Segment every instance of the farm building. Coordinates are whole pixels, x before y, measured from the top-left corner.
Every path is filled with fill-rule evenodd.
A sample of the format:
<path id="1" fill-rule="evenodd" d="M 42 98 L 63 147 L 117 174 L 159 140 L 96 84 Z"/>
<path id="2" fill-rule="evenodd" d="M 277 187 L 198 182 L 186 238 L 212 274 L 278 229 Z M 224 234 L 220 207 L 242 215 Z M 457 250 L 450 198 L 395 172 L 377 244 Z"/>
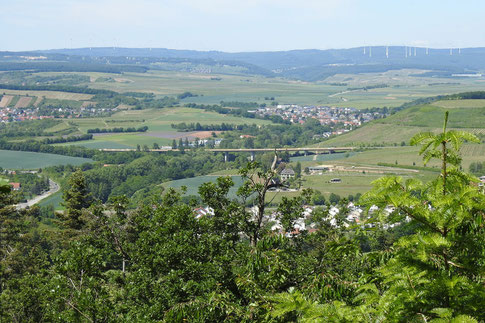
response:
<path id="1" fill-rule="evenodd" d="M 282 180 L 287 180 L 295 177 L 295 173 L 293 169 L 289 168 L 285 168 L 285 169 L 281 171 L 280 176 Z"/>
<path id="2" fill-rule="evenodd" d="M 214 211 L 213 209 L 209 207 L 204 207 L 206 208 L 199 207 L 201 208 L 197 208 L 194 210 L 195 214 L 195 218 L 198 219 L 199 219 L 206 216 L 212 216 L 214 215 Z"/>
<path id="3" fill-rule="evenodd" d="M 20 190 L 21 186 L 21 184 L 17 182 L 12 182 L 8 184 L 13 187 L 11 188 L 15 191 L 16 191 Z"/>
<path id="4" fill-rule="evenodd" d="M 330 180 L 330 183 L 340 183 L 343 181 L 339 178 L 334 178 Z"/>
<path id="5" fill-rule="evenodd" d="M 321 173 L 330 171 L 330 167 L 329 166 L 321 165 L 319 166 L 311 166 L 308 168 L 310 173 L 314 174 L 317 173 Z"/>

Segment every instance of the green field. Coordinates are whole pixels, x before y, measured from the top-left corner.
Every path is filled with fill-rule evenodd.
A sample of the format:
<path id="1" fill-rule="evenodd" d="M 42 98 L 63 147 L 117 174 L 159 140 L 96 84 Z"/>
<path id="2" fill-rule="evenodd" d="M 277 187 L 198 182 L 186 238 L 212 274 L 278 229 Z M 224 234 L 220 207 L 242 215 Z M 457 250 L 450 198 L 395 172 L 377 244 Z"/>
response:
<path id="1" fill-rule="evenodd" d="M 433 105 L 424 105 L 409 108 L 401 111 L 384 119 L 375 120 L 355 130 L 320 143 L 320 147 L 331 146 L 358 146 L 362 144 L 381 145 L 399 145 L 403 142 L 408 143 L 414 134 L 427 131 L 437 132 L 442 129 L 444 114 L 447 109 Z M 463 100 L 452 101 L 448 101 L 440 101 L 436 103 L 445 102 L 449 106 L 455 106 L 451 111 L 448 124 L 449 129 L 457 129 L 474 133 L 485 133 L 485 116 L 483 108 L 473 107 L 470 102 L 468 107 L 460 107 Z"/>
<path id="2" fill-rule="evenodd" d="M 123 92 L 132 91 L 151 92 L 161 96 L 174 96 L 187 91 L 200 95 L 198 97 L 186 98 L 183 103 L 191 102 L 209 104 L 217 104 L 221 101 L 233 101 L 254 102 L 272 104 L 264 97 L 274 97 L 276 102 L 299 104 L 322 105 L 363 108 L 388 106 L 393 107 L 418 98 L 469 91 L 483 90 L 483 84 L 480 80 L 468 79 L 451 80 L 447 78 L 415 77 L 424 70 L 394 70 L 380 73 L 344 74 L 338 74 L 323 81 L 314 83 L 290 80 L 276 77 L 270 78 L 259 76 L 218 74 L 213 70 L 213 74 L 202 74 L 185 72 L 163 71 L 150 70 L 146 73 L 125 73 L 119 77 L 115 77 L 111 74 L 103 73 L 73 73 L 90 76 L 91 82 L 82 84 L 94 88 L 105 89 Z M 366 90 L 359 90 L 347 92 L 348 88 L 364 87 L 376 84 L 385 84 L 389 87 Z M 336 86 L 331 83 L 344 83 L 346 86 Z M 41 75 L 56 75 L 56 73 L 37 73 Z M 61 97 L 52 98 L 68 100 L 73 98 Z M 85 96 L 82 100 L 89 100 Z"/>
<path id="3" fill-rule="evenodd" d="M 62 205 L 60 204 L 63 202 L 62 195 L 62 191 L 60 191 L 40 201 L 37 205 L 38 205 L 41 207 L 51 205 L 53 205 L 55 210 L 60 210 L 64 209 Z"/>
<path id="4" fill-rule="evenodd" d="M 110 117 L 100 118 L 65 119 L 61 124 L 49 129 L 51 131 L 66 128 L 71 124 L 77 126 L 82 133 L 86 133 L 88 129 L 96 128 L 131 127 L 149 126 L 147 133 L 130 133 L 108 134 L 94 137 L 94 141 L 68 143 L 71 145 L 80 145 L 91 148 L 132 148 L 138 145 L 147 145 L 151 148 L 154 142 L 162 146 L 171 145 L 173 140 L 170 135 L 176 132 L 170 125 L 184 122 L 187 123 L 199 123 L 203 125 L 224 123 L 229 124 L 255 124 L 262 125 L 272 123 L 266 120 L 245 118 L 229 115 L 225 115 L 202 110 L 182 107 L 175 107 L 171 108 L 138 110 L 124 110 L 116 113 Z"/>
<path id="5" fill-rule="evenodd" d="M 88 94 L 72 93 L 68 92 L 52 91 L 44 91 L 22 90 L 16 90 L 0 89 L 0 93 L 15 95 L 21 95 L 25 96 L 26 95 L 40 97 L 45 97 L 48 99 L 66 100 L 81 101 L 92 99 L 93 95 Z M 48 74 L 46 73 L 37 73 L 40 74 Z M 64 72 L 59 74 L 65 74 Z"/>
<path id="6" fill-rule="evenodd" d="M 51 154 L 17 151 L 12 151 L 0 150 L 0 167 L 8 169 L 35 169 L 58 165 L 65 165 L 69 164 L 74 165 L 80 165 L 87 162 L 92 162 L 91 159 L 66 156 Z"/>
<path id="7" fill-rule="evenodd" d="M 109 141 L 103 140 L 102 136 L 98 141 L 97 137 L 95 140 L 80 141 L 60 144 L 56 144 L 56 145 L 65 146 L 71 146 L 73 145 L 80 146 L 93 149 L 103 149 L 108 148 L 115 149 L 119 149 L 134 148 L 131 146 L 127 145 L 118 143 L 114 141 Z"/>
<path id="8" fill-rule="evenodd" d="M 432 105 L 440 107 L 447 109 L 464 108 L 484 108 L 485 106 L 485 100 L 481 99 L 465 99 L 463 100 L 443 100 L 432 103 Z"/>
<path id="9" fill-rule="evenodd" d="M 210 182 L 215 182 L 219 176 L 208 175 L 206 176 L 201 176 L 190 178 L 177 180 L 164 183 L 161 185 L 165 188 L 173 188 L 179 190 L 182 186 L 186 186 L 187 190 L 186 195 L 198 195 L 198 189 L 203 183 Z M 234 187 L 230 189 L 229 195 L 234 198 L 237 188 L 241 186 L 243 182 L 241 176 L 233 175 L 231 177 L 235 183 Z"/>

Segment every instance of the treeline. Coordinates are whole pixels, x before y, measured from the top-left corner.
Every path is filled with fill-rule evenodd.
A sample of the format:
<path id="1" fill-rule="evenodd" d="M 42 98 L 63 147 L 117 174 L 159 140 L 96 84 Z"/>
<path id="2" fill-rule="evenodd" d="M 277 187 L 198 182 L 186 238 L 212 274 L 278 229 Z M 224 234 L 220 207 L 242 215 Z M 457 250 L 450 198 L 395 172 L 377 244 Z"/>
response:
<path id="1" fill-rule="evenodd" d="M 48 191 L 50 186 L 49 184 L 49 180 L 47 176 L 39 176 L 38 174 L 26 173 L 18 173 L 14 175 L 9 175 L 8 178 L 9 182 L 20 182 L 21 186 L 19 194 L 21 195 L 21 200 L 27 200 L 33 196 L 42 194 L 43 192 Z"/>
<path id="2" fill-rule="evenodd" d="M 137 128 L 133 127 L 123 128 L 124 127 L 106 128 L 101 128 L 88 129 L 87 132 L 88 134 L 99 133 L 121 133 L 126 132 L 124 133 L 141 132 L 145 132 L 148 130 L 148 126 L 143 126 Z"/>
<path id="3" fill-rule="evenodd" d="M 184 92 L 184 93 L 177 95 L 177 99 L 181 100 L 186 98 L 193 97 L 198 97 L 198 95 L 196 94 L 194 94 L 190 92 Z"/>
<path id="4" fill-rule="evenodd" d="M 231 101 L 227 102 L 225 101 L 221 101 L 220 103 L 222 107 L 230 107 L 247 109 L 258 108 L 260 105 L 258 103 L 254 102 L 249 102 Z"/>
<path id="5" fill-rule="evenodd" d="M 485 91 L 473 91 L 471 92 L 466 92 L 455 94 L 445 96 L 444 99 L 454 100 L 463 99 L 485 99 Z"/>
<path id="6" fill-rule="evenodd" d="M 220 114 L 227 114 L 248 118 L 256 118 L 256 115 L 254 113 L 250 113 L 248 112 L 244 109 L 231 109 L 223 107 L 219 105 L 207 105 L 191 103 L 189 103 L 184 106 L 187 107 L 199 109 L 203 109 L 203 110 L 216 112 Z"/>
<path id="7" fill-rule="evenodd" d="M 42 143 L 45 144 L 66 143 L 69 142 L 74 142 L 88 140 L 94 139 L 92 134 L 81 134 L 83 135 L 73 136 L 63 137 L 49 138 L 45 138 L 39 141 Z"/>
<path id="8" fill-rule="evenodd" d="M 56 154 L 74 157 L 93 158 L 98 151 L 93 149 L 72 145 L 73 146 L 57 146 L 51 145 L 34 140 L 29 140 L 21 142 L 9 142 L 4 139 L 0 139 L 0 149 L 4 150 L 25 151 L 47 153 Z"/>
<path id="9" fill-rule="evenodd" d="M 195 123 L 188 123 L 182 122 L 184 123 L 172 124 L 171 125 L 172 128 L 177 130 L 186 132 L 191 131 L 225 131 L 238 130 L 242 130 L 248 126 L 244 125 L 229 124 L 223 123 L 219 124 L 201 125 L 199 122 Z"/>
<path id="10" fill-rule="evenodd" d="M 255 119 L 269 120 L 275 123 L 289 124 L 290 122 L 286 120 L 282 119 L 282 117 L 278 116 L 269 116 L 261 117 L 254 113 L 249 112 L 245 109 L 240 108 L 238 109 L 231 109 L 223 107 L 219 105 L 208 105 L 189 103 L 184 106 L 186 107 L 198 109 L 203 109 L 203 110 L 216 112 L 220 114 L 228 114 L 241 117 Z"/>
<path id="11" fill-rule="evenodd" d="M 273 147 L 277 148 L 281 147 L 298 146 L 302 146 L 318 142 L 318 140 L 312 138 L 316 135 L 320 135 L 325 132 L 331 131 L 331 127 L 327 125 L 321 125 L 319 121 L 315 119 L 311 119 L 306 121 L 303 125 L 297 124 L 280 124 L 268 125 L 264 127 L 260 127 L 256 125 L 245 125 L 241 131 L 227 132 L 224 135 L 224 140 L 220 143 L 220 148 L 262 148 Z M 241 138 L 241 135 L 249 135 L 252 137 Z"/>
<path id="12" fill-rule="evenodd" d="M 144 73 L 149 69 L 145 66 L 125 65 L 102 64 L 81 62 L 77 63 L 61 62 L 0 62 L 0 71 L 6 71 L 27 70 L 37 72 L 97 72 L 106 73 L 121 74 L 124 72 Z"/>
<path id="13" fill-rule="evenodd" d="M 66 135 L 78 129 L 74 125 L 66 129 L 63 129 L 59 131 L 45 131 L 61 123 L 63 121 L 51 119 L 45 119 L 43 120 L 28 120 L 20 122 L 0 123 L 0 137 L 30 137 L 45 136 Z"/>
<path id="14" fill-rule="evenodd" d="M 485 162 L 472 162 L 469 167 L 469 170 L 473 175 L 481 177 L 481 176 L 485 176 Z"/>
<path id="15" fill-rule="evenodd" d="M 0 84 L 0 89 L 18 90 L 45 91 L 56 91 L 74 93 L 86 94 L 90 94 L 97 95 L 95 94 L 112 95 L 118 95 L 118 93 L 114 91 L 101 89 L 97 89 L 86 87 L 68 85 L 54 84 L 35 85 L 7 84 Z"/>
<path id="16" fill-rule="evenodd" d="M 410 102 L 405 103 L 398 107 L 392 108 L 392 113 L 414 106 L 430 104 L 437 101 L 444 100 L 451 100 L 474 99 L 485 99 L 485 91 L 472 91 L 470 92 L 466 92 L 448 95 L 440 95 L 432 97 L 421 98 Z"/>
<path id="17" fill-rule="evenodd" d="M 110 108 L 114 108 L 122 104 L 132 106 L 136 109 L 160 108 L 177 105 L 180 101 L 173 97 L 166 96 L 161 98 L 156 99 L 153 93 L 130 92 L 120 93 L 109 90 L 97 89 L 86 87 L 67 85 L 53 84 L 35 85 L 13 84 L 0 84 L 0 89 L 32 91 L 56 91 L 72 93 L 90 94 L 94 95 L 91 100 L 96 102 L 95 109 Z"/>
<path id="18" fill-rule="evenodd" d="M 123 163 L 119 163 L 110 167 L 104 167 L 100 166 L 85 170 L 84 172 L 89 189 L 96 198 L 105 202 L 111 197 L 123 194 L 133 199 L 133 202 L 143 200 L 149 197 L 151 191 L 156 190 L 160 183 L 168 181 L 192 177 L 207 174 L 227 167 L 222 157 L 209 152 L 192 152 L 187 150 L 185 153 L 176 152 L 164 154 L 147 154 L 143 155 L 139 154 L 140 157 L 132 160 L 122 159 Z"/>
<path id="19" fill-rule="evenodd" d="M 352 91 L 357 90 L 362 90 L 367 91 L 373 89 L 386 88 L 390 86 L 386 84 L 377 84 L 375 85 L 371 85 L 363 87 L 351 87 L 346 89 Z"/>

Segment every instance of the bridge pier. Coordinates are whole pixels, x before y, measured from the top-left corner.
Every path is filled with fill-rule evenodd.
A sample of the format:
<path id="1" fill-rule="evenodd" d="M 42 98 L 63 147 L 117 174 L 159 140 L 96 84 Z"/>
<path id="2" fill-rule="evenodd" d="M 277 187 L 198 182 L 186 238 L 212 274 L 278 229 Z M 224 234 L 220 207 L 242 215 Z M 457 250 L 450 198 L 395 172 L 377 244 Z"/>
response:
<path id="1" fill-rule="evenodd" d="M 250 160 L 253 162 L 255 159 L 255 153 L 256 152 L 252 151 L 251 152 Z"/>
<path id="2" fill-rule="evenodd" d="M 224 152 L 224 161 L 227 162 L 228 162 L 229 153 L 227 152 L 228 151 Z"/>
<path id="3" fill-rule="evenodd" d="M 307 156 L 308 155 L 308 151 L 306 149 L 304 152 L 304 156 Z"/>

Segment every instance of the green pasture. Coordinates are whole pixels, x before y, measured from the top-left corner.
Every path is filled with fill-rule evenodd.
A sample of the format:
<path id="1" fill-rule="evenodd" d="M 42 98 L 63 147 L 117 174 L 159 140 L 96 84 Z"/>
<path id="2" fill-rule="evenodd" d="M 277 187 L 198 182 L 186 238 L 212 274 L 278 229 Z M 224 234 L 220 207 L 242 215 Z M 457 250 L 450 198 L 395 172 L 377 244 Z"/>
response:
<path id="1" fill-rule="evenodd" d="M 121 133 L 119 134 L 113 134 L 96 137 L 94 146 L 98 146 L 100 148 L 123 148 L 120 146 L 125 146 L 136 148 L 137 144 L 141 146 L 146 145 L 150 148 L 152 148 L 153 144 L 156 143 L 160 146 L 164 146 L 171 145 L 173 139 L 162 138 L 154 137 L 148 135 L 128 133 Z M 119 147 L 103 147 L 104 143 L 108 146 L 113 145 Z"/>
<path id="2" fill-rule="evenodd" d="M 147 145 L 152 148 L 154 142 L 162 146 L 172 145 L 173 138 L 162 138 L 159 132 L 168 133 L 174 133 L 177 131 L 171 127 L 171 124 L 186 123 L 199 123 L 203 125 L 214 124 L 255 124 L 262 125 L 271 123 L 270 121 L 219 114 L 202 110 L 182 107 L 174 107 L 170 108 L 139 110 L 124 110 L 116 113 L 110 117 L 98 118 L 64 119 L 62 123 L 49 129 L 51 131 L 64 129 L 72 125 L 77 126 L 81 133 L 86 133 L 88 129 L 98 128 L 131 127 L 149 126 L 147 133 L 126 133 L 108 134 L 97 136 L 91 141 L 68 143 L 70 145 L 80 145 L 92 148 L 124 148 L 135 147 L 138 145 Z"/>
<path id="3" fill-rule="evenodd" d="M 43 97 L 50 99 L 65 100 L 82 101 L 91 99 L 94 96 L 90 94 L 70 93 L 71 92 L 52 91 L 44 91 L 22 90 L 16 90 L 0 89 L 0 93 L 4 93 L 9 95 L 34 96 L 42 98 Z M 45 74 L 43 73 L 37 73 L 40 74 Z M 61 74 L 66 74 L 64 73 L 58 73 Z"/>
<path id="4" fill-rule="evenodd" d="M 65 165 L 69 164 L 74 165 L 80 165 L 87 162 L 92 162 L 92 159 L 65 156 L 52 154 L 29 152 L 0 150 L 0 167 L 8 169 L 35 169 L 58 165 Z"/>
<path id="5" fill-rule="evenodd" d="M 55 106 L 61 105 L 62 106 L 68 106 L 74 108 L 80 108 L 83 102 L 75 100 L 71 100 L 53 99 L 45 99 L 45 104 Z"/>
<path id="6" fill-rule="evenodd" d="M 393 107 L 418 98 L 446 94 L 483 89 L 483 84 L 477 80 L 457 80 L 415 76 L 425 71 L 419 70 L 397 70 L 380 73 L 369 73 L 346 75 L 336 75 L 321 82 L 304 82 L 278 78 L 268 78 L 260 76 L 213 74 L 203 74 L 184 72 L 152 70 L 146 73 L 125 73 L 118 78 L 106 73 L 75 73 L 90 76 L 92 82 L 84 84 L 90 87 L 125 92 L 131 91 L 150 92 L 160 96 L 174 96 L 187 91 L 191 92 L 200 96 L 183 99 L 182 103 L 190 102 L 208 104 L 217 104 L 221 101 L 233 101 L 254 102 L 272 104 L 264 97 L 274 97 L 276 102 L 283 103 L 322 105 L 329 105 L 347 107 L 365 108 L 386 106 Z M 352 91 L 347 93 L 347 88 L 363 87 L 377 84 L 388 84 L 387 88 Z M 336 86 L 331 83 L 345 83 L 345 86 Z M 50 75 L 56 73 L 45 73 Z"/>
<path id="7" fill-rule="evenodd" d="M 186 186 L 187 190 L 186 195 L 198 195 L 198 189 L 203 183 L 210 182 L 215 182 L 219 176 L 214 176 L 208 175 L 206 176 L 200 176 L 191 178 L 183 179 L 167 182 L 162 184 L 163 187 L 167 189 L 169 188 L 173 188 L 177 190 L 181 190 L 182 186 Z M 237 189 L 241 186 L 243 182 L 241 177 L 237 175 L 230 176 L 235 183 L 234 187 L 231 188 L 229 193 L 231 197 L 235 197 Z"/>
<path id="8" fill-rule="evenodd" d="M 63 210 L 64 208 L 61 204 L 63 201 L 62 195 L 62 191 L 59 191 L 42 200 L 38 203 L 36 204 L 39 205 L 41 207 L 52 205 L 53 205 L 55 210 Z"/>
<path id="9" fill-rule="evenodd" d="M 100 140 L 91 140 L 72 142 L 60 144 L 56 144 L 54 145 L 65 146 L 70 146 L 74 145 L 76 146 L 80 146 L 93 149 L 104 149 L 109 148 L 114 149 L 118 149 L 133 148 L 132 146 L 123 144 L 113 141 L 107 141 L 100 138 Z"/>
<path id="10" fill-rule="evenodd" d="M 431 105 L 425 105 L 421 106 L 417 106 L 406 109 L 384 119 L 378 120 L 374 123 L 412 126 L 419 127 L 423 127 L 442 128 L 443 122 L 444 114 L 447 109 Z M 466 108 L 458 108 L 453 108 L 453 109 L 449 116 L 448 127 L 451 128 L 485 128 L 485 116 L 483 108 L 474 108 L 470 107 Z"/>
<path id="11" fill-rule="evenodd" d="M 432 105 L 447 109 L 466 108 L 485 108 L 485 100 L 483 99 L 465 99 L 463 100 L 443 100 L 432 103 Z"/>
<path id="12" fill-rule="evenodd" d="M 362 144 L 369 145 L 399 145 L 403 142 L 408 143 L 415 134 L 421 132 L 438 132 L 442 129 L 444 114 L 447 109 L 433 105 L 423 105 L 409 108 L 401 111 L 384 119 L 375 120 L 351 132 L 321 142 L 319 146 L 323 147 L 334 146 L 358 146 Z M 449 118 L 448 127 L 451 129 L 457 129 L 470 132 L 477 134 L 481 133 L 485 133 L 485 116 L 483 108 L 474 107 L 471 103 L 467 103 L 469 107 L 460 107 L 461 103 L 454 103 L 456 107 L 452 109 Z M 444 100 L 439 102 L 447 102 L 448 106 L 453 105 Z M 459 102 L 464 100 L 456 100 Z M 476 106 L 480 104 L 476 102 Z"/>

